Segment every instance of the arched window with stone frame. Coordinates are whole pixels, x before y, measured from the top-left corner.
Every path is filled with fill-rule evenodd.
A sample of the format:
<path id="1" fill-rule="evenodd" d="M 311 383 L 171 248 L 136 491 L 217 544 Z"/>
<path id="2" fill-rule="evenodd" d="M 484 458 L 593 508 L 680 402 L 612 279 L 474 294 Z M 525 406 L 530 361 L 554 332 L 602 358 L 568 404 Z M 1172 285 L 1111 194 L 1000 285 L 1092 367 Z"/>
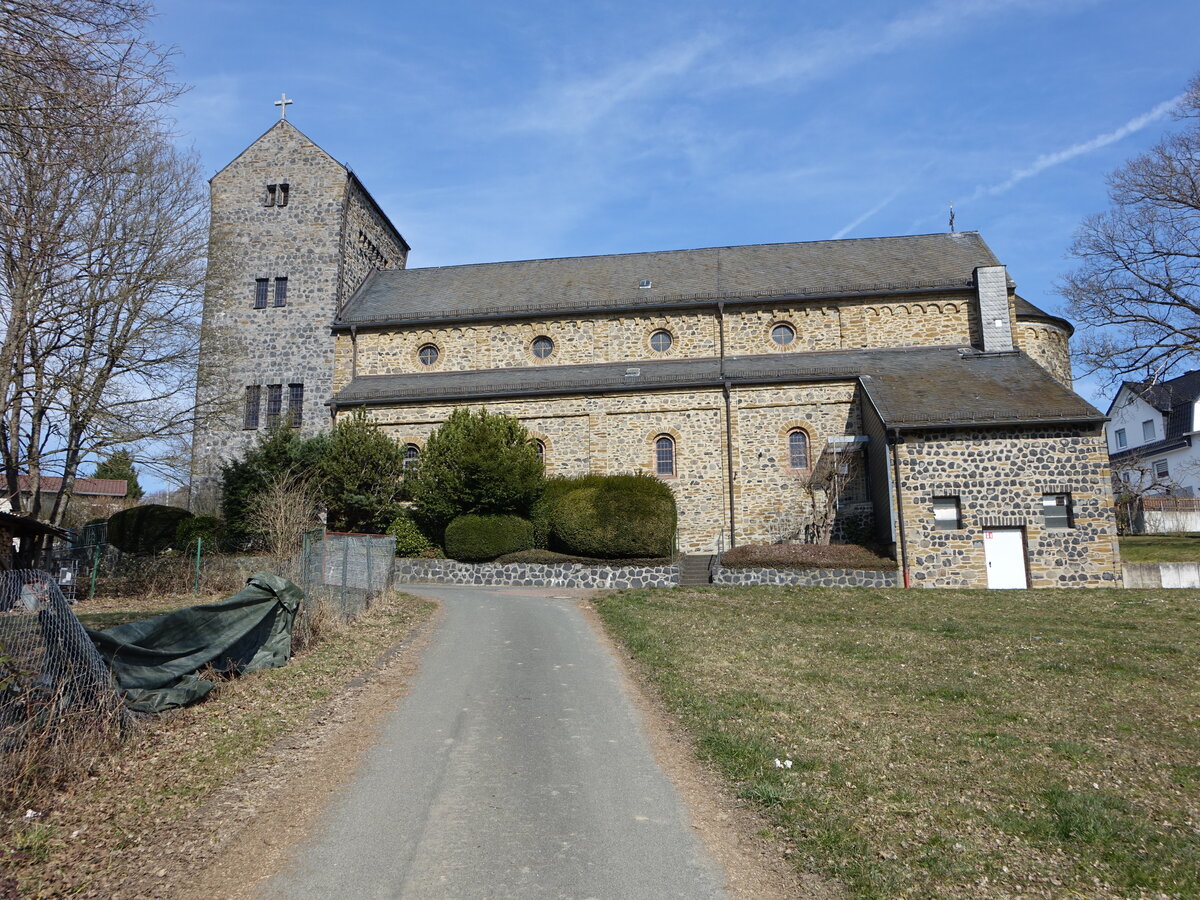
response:
<path id="1" fill-rule="evenodd" d="M 676 447 L 674 438 L 666 434 L 660 434 L 654 440 L 655 464 L 655 474 L 659 477 L 668 478 L 675 477 L 676 471 Z"/>
<path id="2" fill-rule="evenodd" d="M 416 465 L 419 459 L 420 453 L 420 449 L 418 445 L 414 443 L 407 443 L 404 448 L 404 454 L 402 464 L 403 469 L 407 470 L 409 468 Z"/>
<path id="3" fill-rule="evenodd" d="M 787 435 L 787 442 L 788 464 L 789 468 L 795 471 L 807 471 L 811 470 L 810 442 L 808 433 L 803 428 L 792 428 Z"/>

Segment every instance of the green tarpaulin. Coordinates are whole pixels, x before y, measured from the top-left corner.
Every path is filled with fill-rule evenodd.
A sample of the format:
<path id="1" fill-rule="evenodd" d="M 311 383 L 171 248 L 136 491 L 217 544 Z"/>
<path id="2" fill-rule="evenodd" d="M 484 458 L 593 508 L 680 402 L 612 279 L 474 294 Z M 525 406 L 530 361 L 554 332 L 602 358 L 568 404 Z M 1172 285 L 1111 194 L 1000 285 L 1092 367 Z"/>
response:
<path id="1" fill-rule="evenodd" d="M 193 702 L 205 696 L 215 685 L 195 674 L 207 666 L 218 672 L 239 672 L 284 665 L 290 657 L 292 626 L 304 592 L 288 580 L 265 572 L 250 577 L 245 588 L 231 598 L 212 604 L 189 607 L 150 619 L 121 625 L 102 631 L 89 630 L 89 635 L 111 669 L 130 709 L 146 712 L 157 712 Z"/>

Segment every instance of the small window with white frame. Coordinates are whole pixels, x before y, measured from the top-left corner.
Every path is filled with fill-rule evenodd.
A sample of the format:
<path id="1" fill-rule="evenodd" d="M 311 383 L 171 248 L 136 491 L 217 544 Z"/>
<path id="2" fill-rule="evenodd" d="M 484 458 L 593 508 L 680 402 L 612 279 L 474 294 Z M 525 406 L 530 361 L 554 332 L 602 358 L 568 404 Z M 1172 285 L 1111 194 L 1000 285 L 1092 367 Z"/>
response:
<path id="1" fill-rule="evenodd" d="M 933 501 L 933 507 L 935 528 L 939 530 L 958 530 L 962 529 L 961 504 L 959 496 L 934 496 Z"/>
<path id="2" fill-rule="evenodd" d="M 1143 442 L 1147 442 L 1155 440 L 1156 436 L 1156 432 L 1154 420 L 1144 420 L 1142 423 Z"/>
<path id="3" fill-rule="evenodd" d="M 1164 459 L 1154 461 L 1154 474 L 1156 479 L 1164 479 L 1169 478 L 1169 465 L 1168 460 Z"/>
<path id="4" fill-rule="evenodd" d="M 1125 428 L 1117 428 L 1114 433 L 1116 449 L 1125 449 L 1128 445 L 1127 433 Z"/>
<path id="5" fill-rule="evenodd" d="M 1049 529 L 1064 529 L 1074 527 L 1072 502 L 1071 493 L 1048 493 L 1042 495 L 1043 521 L 1045 527 Z"/>

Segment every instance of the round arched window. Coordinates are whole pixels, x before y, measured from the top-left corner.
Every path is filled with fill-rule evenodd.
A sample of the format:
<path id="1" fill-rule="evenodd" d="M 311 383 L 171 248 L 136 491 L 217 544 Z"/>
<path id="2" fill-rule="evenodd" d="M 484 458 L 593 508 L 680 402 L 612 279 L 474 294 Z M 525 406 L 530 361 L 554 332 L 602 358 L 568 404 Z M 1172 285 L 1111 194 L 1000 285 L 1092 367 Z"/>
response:
<path id="1" fill-rule="evenodd" d="M 671 347 L 673 343 L 673 336 L 668 330 L 660 329 L 653 332 L 650 337 L 650 345 L 654 351 L 662 353 L 668 351 Z"/>
<path id="2" fill-rule="evenodd" d="M 773 326 L 771 330 L 771 339 L 776 345 L 783 346 L 789 345 L 794 341 L 796 334 L 795 329 L 788 323 L 782 322 Z"/>
<path id="3" fill-rule="evenodd" d="M 655 470 L 657 475 L 661 477 L 673 477 L 675 473 L 675 441 L 668 435 L 659 435 L 655 441 Z"/>
<path id="4" fill-rule="evenodd" d="M 809 466 L 809 441 L 807 433 L 801 429 L 794 429 L 788 433 L 788 454 L 790 468 L 797 470 L 807 470 Z"/>
<path id="5" fill-rule="evenodd" d="M 539 359 L 544 359 L 550 356 L 554 349 L 554 341 L 546 335 L 535 337 L 531 344 L 531 349 L 534 356 Z"/>
<path id="6" fill-rule="evenodd" d="M 546 445 L 544 441 L 540 439 L 535 439 L 535 445 L 539 460 L 544 465 L 545 463 L 546 449 Z"/>
<path id="7" fill-rule="evenodd" d="M 403 463 L 403 468 L 407 469 L 416 464 L 419 458 L 419 447 L 414 444 L 410 443 L 405 445 Z"/>
<path id="8" fill-rule="evenodd" d="M 428 366 L 432 366 L 438 361 L 440 354 L 438 347 L 433 344 L 425 344 L 418 349 L 418 358 L 422 365 Z"/>

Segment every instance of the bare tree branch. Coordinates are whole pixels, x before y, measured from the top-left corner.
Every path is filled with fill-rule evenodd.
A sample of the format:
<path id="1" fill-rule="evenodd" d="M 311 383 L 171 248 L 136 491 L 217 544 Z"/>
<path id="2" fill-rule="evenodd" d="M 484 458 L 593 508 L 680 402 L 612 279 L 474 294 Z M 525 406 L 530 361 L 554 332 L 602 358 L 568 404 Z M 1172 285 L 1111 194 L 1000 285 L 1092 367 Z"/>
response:
<path id="1" fill-rule="evenodd" d="M 1176 116 L 1186 124 L 1181 130 L 1164 138 L 1150 151 L 1127 162 L 1109 177 L 1110 210 L 1085 220 L 1070 251 L 1080 264 L 1059 286 L 1073 317 L 1085 327 L 1083 345 L 1077 356 L 1094 373 L 1101 373 L 1112 383 L 1133 375 L 1140 381 L 1157 381 L 1173 370 L 1194 361 L 1200 349 L 1200 75 L 1192 81 Z"/>

